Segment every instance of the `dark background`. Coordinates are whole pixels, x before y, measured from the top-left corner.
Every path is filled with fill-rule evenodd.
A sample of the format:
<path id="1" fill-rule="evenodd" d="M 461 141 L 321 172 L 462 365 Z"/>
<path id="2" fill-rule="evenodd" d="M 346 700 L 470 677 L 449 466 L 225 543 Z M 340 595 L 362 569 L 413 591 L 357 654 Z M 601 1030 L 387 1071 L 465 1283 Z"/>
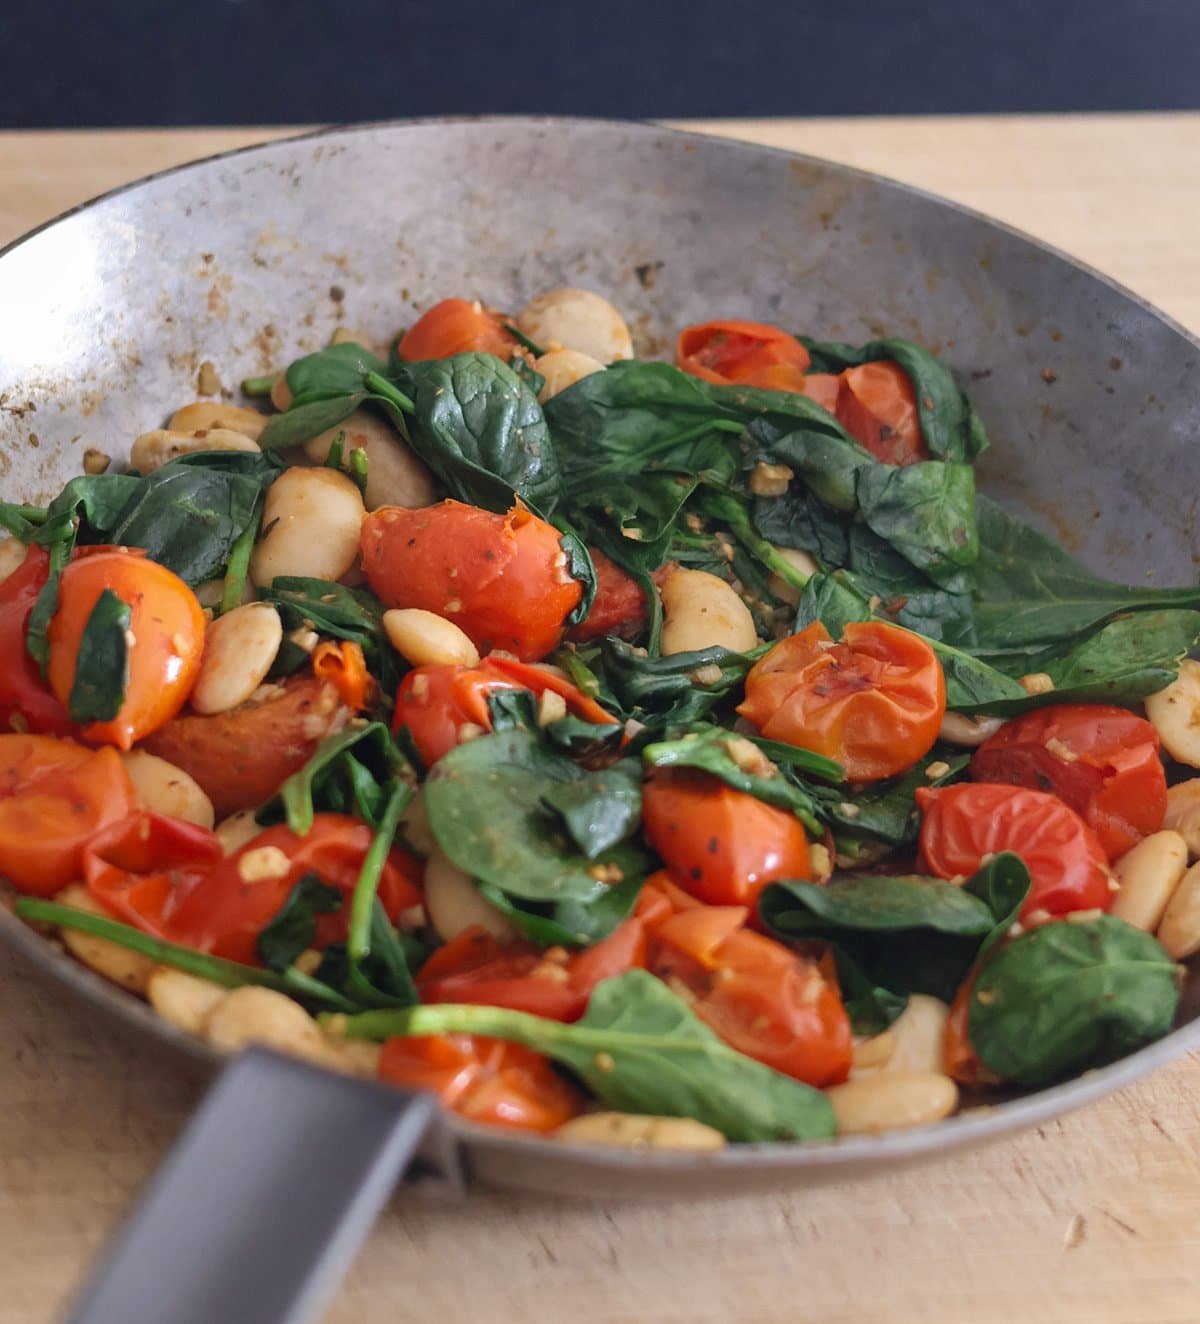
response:
<path id="1" fill-rule="evenodd" d="M 542 112 L 623 116 L 735 116 L 1200 108 L 1200 0 L 931 0 L 927 3 L 752 0 L 444 0 L 440 3 L 374 0 L 0 0 L 0 127 L 96 125 L 309 123 L 445 113 Z"/>

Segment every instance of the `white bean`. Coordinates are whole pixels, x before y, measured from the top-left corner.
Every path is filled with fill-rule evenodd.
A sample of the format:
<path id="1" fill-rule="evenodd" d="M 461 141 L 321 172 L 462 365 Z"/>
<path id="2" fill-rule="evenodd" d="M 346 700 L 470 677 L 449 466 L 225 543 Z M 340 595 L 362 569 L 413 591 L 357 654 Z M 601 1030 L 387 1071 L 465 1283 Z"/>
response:
<path id="1" fill-rule="evenodd" d="M 1162 920 L 1171 897 L 1187 870 L 1188 850 L 1184 837 L 1174 830 L 1163 830 L 1148 836 L 1129 850 L 1115 863 L 1113 872 L 1120 886 L 1111 906 L 1111 914 L 1146 932 L 1154 932 Z"/>
<path id="2" fill-rule="evenodd" d="M 549 351 L 538 358 L 534 365 L 536 371 L 544 377 L 544 385 L 538 396 L 539 402 L 544 403 L 584 378 L 604 370 L 605 364 L 590 355 L 575 349 L 563 349 Z"/>
<path id="3" fill-rule="evenodd" d="M 257 442 L 268 422 L 268 416 L 257 410 L 219 402 L 202 401 L 181 407 L 169 420 L 166 430 L 191 434 L 217 429 L 235 432 Z"/>
<path id="4" fill-rule="evenodd" d="M 1200 863 L 1187 870 L 1168 902 L 1155 936 L 1173 959 L 1183 960 L 1200 951 Z"/>
<path id="5" fill-rule="evenodd" d="M 247 985 L 227 992 L 210 1011 L 205 1026 L 205 1036 L 214 1047 L 226 1052 L 237 1051 L 251 1044 L 260 1044 L 315 1063 L 340 1069 L 345 1065 L 343 1059 L 315 1022 L 302 1007 L 282 993 L 257 985 Z"/>
<path id="6" fill-rule="evenodd" d="M 943 717 L 939 733 L 939 739 L 951 744 L 967 748 L 975 748 L 982 744 L 1004 724 L 1004 719 L 992 716 L 971 716 L 948 710 Z"/>
<path id="7" fill-rule="evenodd" d="M 1163 746 L 1174 759 L 1193 767 L 1200 767 L 1200 662 L 1188 659 L 1182 662 L 1177 678 L 1168 686 L 1145 700 L 1146 715 L 1157 730 Z"/>
<path id="8" fill-rule="evenodd" d="M 882 1069 L 886 1072 L 919 1076 L 928 1075 L 941 1076 L 945 1068 L 945 1032 L 950 1010 L 947 1004 L 934 997 L 913 993 L 904 1011 L 890 1028 L 895 1040 L 895 1049 Z"/>
<path id="9" fill-rule="evenodd" d="M 555 1138 L 567 1143 L 598 1145 L 626 1148 L 671 1150 L 693 1152 L 712 1152 L 723 1148 L 727 1142 L 721 1132 L 692 1118 L 631 1114 L 616 1112 L 597 1112 L 584 1114 L 565 1123 L 554 1132 Z"/>
<path id="10" fill-rule="evenodd" d="M 225 855 L 229 857 L 264 830 L 255 819 L 256 810 L 248 808 L 236 811 L 216 826 L 215 831 L 221 843 Z"/>
<path id="11" fill-rule="evenodd" d="M 946 1075 L 931 1073 L 905 1074 L 882 1071 L 829 1088 L 825 1093 L 834 1110 L 838 1134 L 878 1133 L 930 1124 L 948 1116 L 957 1105 L 958 1090 L 954 1081 Z"/>
<path id="12" fill-rule="evenodd" d="M 195 711 L 207 715 L 226 712 L 246 701 L 262 683 L 275 660 L 283 639 L 282 623 L 278 611 L 271 603 L 253 602 L 236 608 L 217 618 L 207 627 L 201 665 L 190 696 L 191 705 Z"/>
<path id="13" fill-rule="evenodd" d="M 755 647 L 758 642 L 753 618 L 745 604 L 727 582 L 705 571 L 676 570 L 663 581 L 660 590 L 664 612 L 661 651 L 664 655 L 695 651 L 721 646 L 733 651 L 742 652 Z"/>
<path id="14" fill-rule="evenodd" d="M 481 660 L 476 646 L 459 626 L 446 618 L 427 610 L 413 608 L 409 609 L 390 609 L 383 614 L 382 621 L 390 643 L 412 666 L 444 664 L 474 666 Z"/>
<path id="15" fill-rule="evenodd" d="M 0 544 L 0 583 L 2 583 L 21 566 L 26 556 L 27 550 L 26 545 L 14 537 L 6 537 Z"/>
<path id="16" fill-rule="evenodd" d="M 818 573 L 819 567 L 814 558 L 804 550 L 777 546 L 775 550 L 776 554 L 801 574 L 808 576 Z M 798 606 L 802 591 L 778 575 L 771 575 L 768 586 L 774 595 L 792 607 Z"/>
<path id="17" fill-rule="evenodd" d="M 478 925 L 500 941 L 508 941 L 518 936 L 516 928 L 506 916 L 482 896 L 474 879 L 451 862 L 443 852 L 436 849 L 426 862 L 424 881 L 425 906 L 431 923 L 443 941 L 448 942 L 470 927 Z"/>
<path id="18" fill-rule="evenodd" d="M 208 829 L 213 829 L 215 817 L 211 800 L 189 773 L 166 760 L 140 749 L 133 749 L 120 755 L 141 803 L 152 812 L 183 820 Z"/>
<path id="19" fill-rule="evenodd" d="M 433 504 L 438 496 L 434 480 L 425 465 L 402 440 L 385 420 L 366 410 L 357 410 L 342 423 L 305 442 L 303 449 L 309 459 L 324 463 L 337 436 L 343 436 L 344 455 L 348 457 L 352 450 L 360 449 L 365 453 L 367 464 L 365 503 L 368 510 L 391 505 L 409 508 L 419 508 Z"/>
<path id="20" fill-rule="evenodd" d="M 157 429 L 140 435 L 133 443 L 130 453 L 130 466 L 144 474 L 154 471 L 181 455 L 209 451 L 259 452 L 257 443 L 241 432 L 227 429 L 214 428 L 192 432 Z"/>
<path id="21" fill-rule="evenodd" d="M 1193 778 L 1170 787 L 1167 792 L 1167 806 L 1162 827 L 1175 830 L 1185 839 L 1190 855 L 1194 858 L 1200 855 L 1200 778 Z"/>
<path id="22" fill-rule="evenodd" d="M 427 858 L 437 851 L 437 843 L 429 823 L 425 798 L 423 790 L 418 789 L 403 812 L 400 822 L 400 832 L 408 846 L 423 858 Z"/>
<path id="23" fill-rule="evenodd" d="M 525 335 L 548 351 L 558 348 L 572 349 L 588 355 L 603 364 L 633 357 L 632 340 L 626 323 L 614 306 L 601 296 L 590 291 L 564 287 L 547 292 L 530 302 L 517 317 L 516 325 Z"/>
<path id="24" fill-rule="evenodd" d="M 852 1046 L 852 1076 L 862 1072 L 874 1072 L 884 1067 L 896 1049 L 896 1038 L 890 1028 L 875 1035 L 854 1040 Z"/>
<path id="25" fill-rule="evenodd" d="M 59 932 L 65 946 L 81 963 L 112 982 L 143 996 L 158 964 L 154 961 L 121 945 L 79 930 L 64 927 Z M 112 915 L 95 899 L 82 884 L 71 884 L 55 897 L 57 903 L 85 913 L 111 919 Z"/>
<path id="26" fill-rule="evenodd" d="M 160 966 L 150 977 L 147 989 L 147 998 L 154 1010 L 167 1022 L 188 1033 L 200 1035 L 211 1013 L 228 992 L 224 987 L 182 971 Z"/>
<path id="27" fill-rule="evenodd" d="M 346 475 L 329 468 L 291 468 L 284 471 L 267 492 L 263 514 L 264 534 L 251 556 L 251 578 L 259 586 L 270 584 L 277 576 L 292 575 L 335 581 L 347 572 L 357 559 L 361 524 L 366 510 L 356 484 Z"/>

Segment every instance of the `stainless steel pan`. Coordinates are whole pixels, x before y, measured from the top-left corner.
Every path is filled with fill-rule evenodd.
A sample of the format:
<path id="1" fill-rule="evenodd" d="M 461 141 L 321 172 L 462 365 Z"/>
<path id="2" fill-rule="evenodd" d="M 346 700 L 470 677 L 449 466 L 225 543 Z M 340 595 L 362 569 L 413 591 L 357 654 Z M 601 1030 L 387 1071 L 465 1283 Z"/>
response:
<path id="1" fill-rule="evenodd" d="M 404 123 L 334 130 L 226 155 L 149 178 L 74 211 L 0 252 L 0 490 L 8 499 L 41 500 L 76 472 L 89 445 L 121 458 L 133 437 L 194 396 L 198 365 L 211 360 L 227 387 L 323 345 L 334 327 L 346 323 L 382 340 L 420 308 L 449 293 L 468 293 L 508 308 L 557 283 L 602 290 L 628 315 L 642 355 L 667 352 L 676 327 L 714 316 L 747 316 L 850 342 L 889 332 L 913 337 L 940 353 L 978 403 L 995 443 L 980 467 L 983 486 L 1065 541 L 1093 569 L 1125 581 L 1187 582 L 1195 576 L 1196 492 L 1200 490 L 1200 343 L 1134 295 L 1059 253 L 957 206 L 878 177 L 812 158 L 638 124 L 525 118 Z M 1124 1061 L 1063 1086 L 914 1132 L 806 1146 L 739 1146 L 703 1158 L 596 1152 L 490 1132 L 442 1116 L 424 1149 L 431 1163 L 476 1181 L 541 1190 L 605 1195 L 724 1190 L 836 1180 L 1004 1135 L 1098 1098 L 1200 1044 L 1198 995 L 1193 986 L 1174 1034 Z M 211 1056 L 44 943 L 0 908 L 0 938 L 105 1013 L 213 1068 Z"/>

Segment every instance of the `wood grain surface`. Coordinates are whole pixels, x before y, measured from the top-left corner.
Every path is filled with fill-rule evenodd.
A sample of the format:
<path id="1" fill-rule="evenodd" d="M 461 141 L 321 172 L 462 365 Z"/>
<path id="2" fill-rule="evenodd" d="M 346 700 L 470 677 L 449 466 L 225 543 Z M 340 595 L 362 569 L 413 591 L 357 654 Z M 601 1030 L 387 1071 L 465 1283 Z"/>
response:
<path id="1" fill-rule="evenodd" d="M 797 1324 L 1048 1324 L 1061 1321 L 1190 1324 L 1200 1321 L 1200 1062 L 1193 1058 L 1087 1111 L 1005 1143 L 895 1175 L 816 1191 L 680 1203 L 606 1204 L 479 1193 L 462 1205 L 409 1194 L 396 1200 L 380 1222 L 328 1316 L 329 1324 L 504 1324 L 554 1318 L 584 1324 L 788 1321 Z M 912 182 L 977 207 L 1077 254 L 1150 298 L 1187 325 L 1200 328 L 1200 168 L 1200 115 L 964 119 L 722 122 L 704 128 L 844 160 Z M 163 1155 L 196 1099 L 195 1087 L 47 989 L 29 984 L 0 954 L 0 1324 L 55 1320 L 88 1263 Z M 266 130 L 0 134 L 0 242 L 127 178 L 268 136 Z M 148 1266 L 170 1294 L 170 1265 Z"/>

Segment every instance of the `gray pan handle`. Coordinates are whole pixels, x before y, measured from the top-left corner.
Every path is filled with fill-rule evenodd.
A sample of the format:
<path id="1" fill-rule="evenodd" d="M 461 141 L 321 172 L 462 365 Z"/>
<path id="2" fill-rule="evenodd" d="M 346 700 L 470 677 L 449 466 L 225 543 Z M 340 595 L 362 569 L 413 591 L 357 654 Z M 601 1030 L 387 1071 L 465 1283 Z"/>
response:
<path id="1" fill-rule="evenodd" d="M 262 1049 L 251 1049 L 234 1060 L 219 1077 L 67 1318 L 70 1324 L 299 1324 L 316 1317 L 328 1302 L 419 1144 L 435 1110 L 431 1097 L 336 1075 Z"/>

